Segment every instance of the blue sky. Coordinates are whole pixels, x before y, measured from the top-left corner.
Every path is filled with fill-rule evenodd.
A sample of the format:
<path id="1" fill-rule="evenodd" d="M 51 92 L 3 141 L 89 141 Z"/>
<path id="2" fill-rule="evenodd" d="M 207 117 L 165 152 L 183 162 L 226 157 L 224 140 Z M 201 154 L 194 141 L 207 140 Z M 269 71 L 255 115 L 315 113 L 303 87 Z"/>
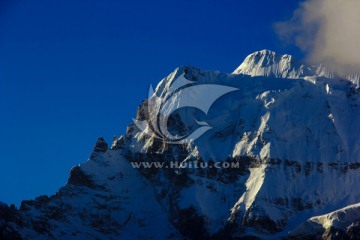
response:
<path id="1" fill-rule="evenodd" d="M 178 66 L 191 65 L 205 69 L 215 69 L 225 72 L 232 72 L 249 53 L 257 50 L 268 49 L 301 57 L 299 51 L 280 42 L 273 30 L 273 22 L 289 19 L 300 1 L 260 0 L 256 1 L 216 0 L 118 1 L 110 0 L 48 1 L 34 0 L 30 1 L 4 0 L 0 2 L 0 198 L 2 202 L 19 204 L 22 199 L 30 199 L 43 194 L 52 195 L 66 182 L 71 167 L 87 160 L 97 138 L 103 135 L 109 143 L 114 136 L 124 133 L 142 99 L 146 97 L 149 85 L 155 84 Z"/>

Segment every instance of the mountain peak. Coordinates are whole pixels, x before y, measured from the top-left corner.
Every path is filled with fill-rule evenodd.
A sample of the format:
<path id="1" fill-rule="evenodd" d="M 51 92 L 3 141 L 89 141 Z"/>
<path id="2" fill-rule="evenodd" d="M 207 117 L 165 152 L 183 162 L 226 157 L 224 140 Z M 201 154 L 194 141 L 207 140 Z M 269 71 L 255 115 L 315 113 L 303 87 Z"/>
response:
<path id="1" fill-rule="evenodd" d="M 356 71 L 344 72 L 339 69 L 334 69 L 331 65 L 323 64 L 307 64 L 304 62 L 297 59 L 291 55 L 287 54 L 280 54 L 270 50 L 265 49 L 260 51 L 257 51 L 247 56 L 241 65 L 237 68 L 236 68 L 232 74 L 240 74 L 249 75 L 253 77 L 256 76 L 268 77 L 283 78 L 302 78 L 308 76 L 324 77 L 333 79 L 336 78 L 345 79 L 352 82 L 357 85 L 359 85 L 360 79 L 360 72 Z"/>
<path id="2" fill-rule="evenodd" d="M 265 55 L 279 55 L 275 52 L 267 49 L 262 49 L 264 50 L 253 52 L 255 53 L 249 54 L 252 55 L 260 55 L 258 54 Z"/>
<path id="3" fill-rule="evenodd" d="M 244 61 L 232 74 L 243 74 L 253 76 L 260 76 L 282 78 L 298 78 L 306 75 L 307 69 L 304 64 L 301 63 L 292 56 L 287 54 L 282 55 L 267 49 L 255 52 L 247 56 Z"/>

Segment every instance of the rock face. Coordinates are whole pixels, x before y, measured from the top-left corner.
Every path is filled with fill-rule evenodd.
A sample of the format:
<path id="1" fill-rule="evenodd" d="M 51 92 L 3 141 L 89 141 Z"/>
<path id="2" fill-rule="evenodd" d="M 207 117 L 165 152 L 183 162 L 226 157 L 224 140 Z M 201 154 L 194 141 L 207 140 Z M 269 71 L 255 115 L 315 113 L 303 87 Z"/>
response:
<path id="1" fill-rule="evenodd" d="M 163 140 L 157 128 L 164 130 L 161 125 L 150 125 L 143 131 L 133 123 L 129 126 L 125 135 L 114 139 L 110 149 L 103 138 L 99 138 L 88 161 L 72 168 L 67 184 L 51 197 L 42 196 L 32 201 L 24 201 L 19 210 L 0 204 L 0 239 L 105 239 L 288 239 L 358 239 L 360 190 L 357 184 L 360 180 L 360 141 L 358 137 L 360 130 L 360 91 L 357 85 L 338 74 L 333 74 L 323 66 L 308 66 L 289 55 L 280 55 L 266 50 L 251 54 L 232 74 L 201 70 L 193 67 L 178 68 L 159 83 L 152 96 L 141 104 L 137 112 L 136 122 L 156 119 L 164 106 L 180 106 L 184 99 L 182 94 L 188 86 L 219 85 L 238 89 L 218 98 L 205 113 L 193 107 L 185 107 L 173 112 L 166 123 L 168 134 L 175 136 L 186 136 L 203 126 L 209 127 L 205 133 L 192 141 L 181 142 L 176 144 Z M 161 97 L 167 100 L 166 104 L 153 100 Z M 181 75 L 183 83 L 178 82 Z"/>
<path id="2" fill-rule="evenodd" d="M 21 219 L 20 221 L 17 217 L 17 211 L 13 205 L 9 207 L 7 205 L 0 202 L 0 239 L 7 240 L 17 240 L 21 239 L 20 234 L 11 226 L 10 222 L 14 222 L 20 224 L 21 224 Z"/>

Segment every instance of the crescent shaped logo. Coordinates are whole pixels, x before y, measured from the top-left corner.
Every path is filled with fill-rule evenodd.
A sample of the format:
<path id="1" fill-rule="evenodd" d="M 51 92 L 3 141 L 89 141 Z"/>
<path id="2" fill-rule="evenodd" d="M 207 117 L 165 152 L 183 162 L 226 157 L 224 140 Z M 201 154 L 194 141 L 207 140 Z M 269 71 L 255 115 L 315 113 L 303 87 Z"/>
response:
<path id="1" fill-rule="evenodd" d="M 178 78 L 173 81 L 164 97 L 158 97 L 154 92 L 152 86 L 150 86 L 148 98 L 148 110 L 149 116 L 147 120 L 141 121 L 134 119 L 133 120 L 136 125 L 140 130 L 148 135 L 153 136 L 168 143 L 175 144 L 181 144 L 195 140 L 212 128 L 207 122 L 199 121 L 195 122 L 200 126 L 191 133 L 186 135 L 180 136 L 174 135 L 169 132 L 167 124 L 170 116 L 176 110 L 183 108 L 190 107 L 198 109 L 207 115 L 211 107 L 216 100 L 226 94 L 239 89 L 236 88 L 215 84 L 196 84 L 196 82 L 186 79 L 184 72 Z"/>

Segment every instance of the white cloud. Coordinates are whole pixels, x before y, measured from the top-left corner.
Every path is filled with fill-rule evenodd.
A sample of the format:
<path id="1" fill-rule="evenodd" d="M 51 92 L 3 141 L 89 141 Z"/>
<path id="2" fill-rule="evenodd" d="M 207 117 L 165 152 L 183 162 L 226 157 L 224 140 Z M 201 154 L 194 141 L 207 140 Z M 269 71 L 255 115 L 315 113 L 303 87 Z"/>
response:
<path id="1" fill-rule="evenodd" d="M 281 22 L 276 24 L 276 29 L 281 38 L 294 41 L 296 45 L 308 54 L 309 60 L 319 62 L 325 62 L 334 64 L 338 67 L 360 67 L 360 0 L 307 0 L 299 5 L 298 9 L 294 13 L 292 19 L 286 22 Z"/>

